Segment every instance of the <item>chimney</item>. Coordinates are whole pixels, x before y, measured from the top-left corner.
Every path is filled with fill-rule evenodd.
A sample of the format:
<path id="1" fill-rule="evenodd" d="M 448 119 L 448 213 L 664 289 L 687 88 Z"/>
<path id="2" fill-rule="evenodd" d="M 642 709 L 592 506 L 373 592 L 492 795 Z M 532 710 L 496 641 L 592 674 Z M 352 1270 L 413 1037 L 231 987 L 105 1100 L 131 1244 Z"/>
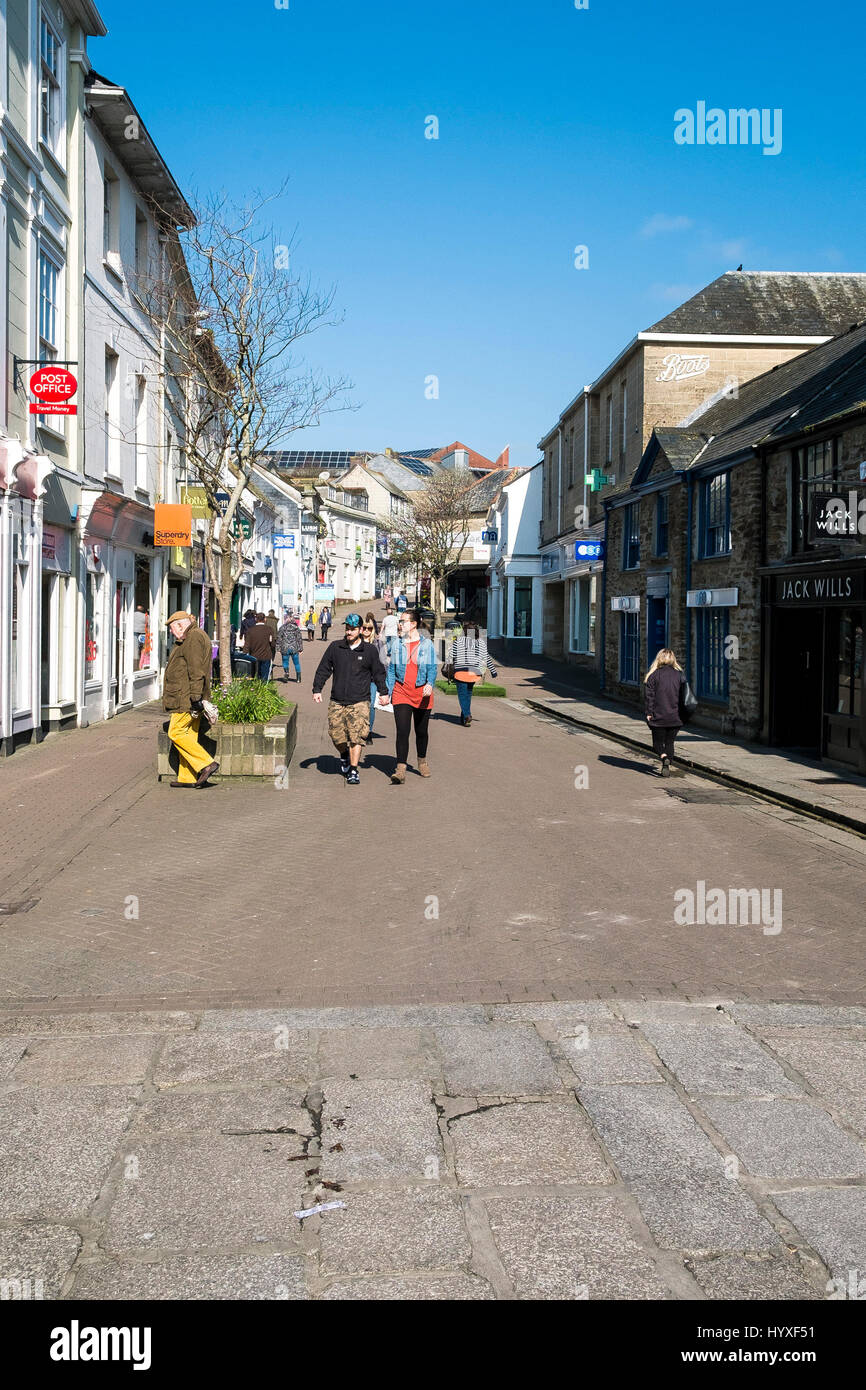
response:
<path id="1" fill-rule="evenodd" d="M 494 466 L 497 468 L 502 468 L 507 469 L 509 466 L 509 450 L 510 446 L 506 446 L 497 459 Z"/>

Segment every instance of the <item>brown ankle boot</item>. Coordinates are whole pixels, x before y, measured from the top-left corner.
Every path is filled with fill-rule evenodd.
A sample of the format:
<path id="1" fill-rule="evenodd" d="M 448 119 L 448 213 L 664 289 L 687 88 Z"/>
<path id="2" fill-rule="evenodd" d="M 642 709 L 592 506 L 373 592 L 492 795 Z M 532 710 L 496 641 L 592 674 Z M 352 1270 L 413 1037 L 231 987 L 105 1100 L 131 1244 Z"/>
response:
<path id="1" fill-rule="evenodd" d="M 391 775 L 391 782 L 394 784 L 403 784 L 405 781 L 406 765 L 398 762 L 396 769 Z"/>
<path id="2" fill-rule="evenodd" d="M 418 766 L 418 771 L 421 777 L 430 777 L 431 773 L 426 759 L 419 759 Z"/>

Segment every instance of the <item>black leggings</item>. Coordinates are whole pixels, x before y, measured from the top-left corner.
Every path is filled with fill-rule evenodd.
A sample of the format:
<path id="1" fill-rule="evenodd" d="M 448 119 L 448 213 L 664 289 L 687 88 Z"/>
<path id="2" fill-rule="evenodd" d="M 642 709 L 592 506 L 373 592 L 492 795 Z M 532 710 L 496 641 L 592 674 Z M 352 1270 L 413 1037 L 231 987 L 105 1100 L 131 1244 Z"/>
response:
<path id="1" fill-rule="evenodd" d="M 681 726 L 652 728 L 653 749 L 657 756 L 666 755 L 669 760 L 673 760 L 675 739 Z"/>
<path id="2" fill-rule="evenodd" d="M 431 711 L 429 708 L 417 708 L 404 704 L 396 704 L 393 709 L 396 728 L 396 752 L 397 762 L 405 764 L 408 759 L 411 726 L 414 718 L 414 724 L 418 760 L 423 760 L 426 756 L 428 744 L 428 728 Z"/>

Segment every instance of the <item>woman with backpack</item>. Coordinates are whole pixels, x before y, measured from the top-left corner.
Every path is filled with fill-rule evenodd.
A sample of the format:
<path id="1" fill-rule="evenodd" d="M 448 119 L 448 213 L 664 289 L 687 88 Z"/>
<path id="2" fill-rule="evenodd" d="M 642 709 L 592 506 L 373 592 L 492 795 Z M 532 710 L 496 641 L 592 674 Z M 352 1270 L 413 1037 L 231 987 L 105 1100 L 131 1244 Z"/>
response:
<path id="1" fill-rule="evenodd" d="M 676 737 L 684 722 L 684 710 L 695 703 L 683 671 L 673 650 L 666 648 L 659 651 L 648 671 L 645 680 L 646 697 L 645 702 L 647 722 L 652 732 L 653 750 L 661 761 L 659 775 L 666 778 L 670 775 Z"/>
<path id="2" fill-rule="evenodd" d="M 276 646 L 281 654 L 284 673 L 284 680 L 288 683 L 289 661 L 293 663 L 296 674 L 296 680 L 299 684 L 301 680 L 301 672 L 300 653 L 304 644 L 303 636 L 297 620 L 293 618 L 287 618 L 279 628 L 276 637 Z"/>
<path id="3" fill-rule="evenodd" d="M 455 636 L 448 661 L 442 671 L 455 681 L 461 714 L 460 719 L 464 728 L 471 725 L 471 702 L 473 686 L 488 672 L 495 678 L 497 671 L 488 654 L 486 640 L 478 626 L 465 619 L 462 625 L 462 632 Z"/>

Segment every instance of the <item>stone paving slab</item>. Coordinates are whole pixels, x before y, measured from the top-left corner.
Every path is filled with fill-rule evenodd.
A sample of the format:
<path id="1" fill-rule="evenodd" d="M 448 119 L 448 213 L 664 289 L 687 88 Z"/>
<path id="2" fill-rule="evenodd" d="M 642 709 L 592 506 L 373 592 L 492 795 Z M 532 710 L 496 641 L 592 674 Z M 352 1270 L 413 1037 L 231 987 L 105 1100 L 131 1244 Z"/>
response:
<path id="1" fill-rule="evenodd" d="M 322 1301 L 489 1301 L 495 1297 L 490 1285 L 476 1276 L 463 1274 L 454 1275 L 370 1278 L 332 1281 L 321 1295 Z"/>
<path id="2" fill-rule="evenodd" d="M 314 1075 L 316 1071 L 315 1055 L 316 1037 L 307 1030 L 283 1030 L 278 1028 L 253 1031 L 197 1034 L 169 1039 L 154 1073 L 154 1083 L 161 1087 L 209 1084 L 225 1085 L 234 1081 L 277 1081 Z"/>
<path id="3" fill-rule="evenodd" d="M 715 1300 L 820 1300 L 824 1295 L 807 1280 L 800 1268 L 790 1260 L 780 1258 L 758 1259 L 741 1256 L 726 1255 L 704 1261 L 686 1262 L 695 1279 L 708 1298 Z"/>
<path id="4" fill-rule="evenodd" d="M 745 1002 L 727 1004 L 724 1009 L 736 1022 L 755 1029 L 786 1027 L 807 1027 L 812 1028 L 825 1026 L 835 1028 L 850 1026 L 866 1027 L 866 1008 L 858 1006 L 840 1006 L 793 1003 L 774 1003 L 760 1004 Z"/>
<path id="5" fill-rule="evenodd" d="M 705 1021 L 684 1024 L 653 1019 L 642 1023 L 642 1032 L 686 1090 L 693 1094 L 710 1093 L 768 1096 L 794 1096 L 802 1094 L 800 1088 L 787 1078 L 779 1065 L 749 1036 L 730 1024 L 722 1027 Z"/>
<path id="6" fill-rule="evenodd" d="M 552 1094 L 562 1090 L 562 1082 L 548 1050 L 534 1029 L 528 1024 L 489 1024 L 483 1027 L 437 1027 L 435 1035 L 441 1054 L 446 1087 L 450 1095 L 522 1096 L 536 1094 Z"/>
<path id="7" fill-rule="evenodd" d="M 156 1050 L 158 1039 L 155 1035 L 131 1034 L 126 1036 L 92 1036 L 37 1039 L 29 1043 L 26 1054 L 14 1069 L 11 1079 L 16 1083 L 24 1082 L 48 1084 L 78 1083 L 87 1084 L 134 1084 L 142 1082 Z"/>
<path id="8" fill-rule="evenodd" d="M 769 1222 L 762 1216 L 753 1202 L 733 1181 L 705 1174 L 684 1174 L 674 1170 L 665 1178 L 657 1174 L 653 1179 L 636 1178 L 629 1182 L 629 1188 L 635 1197 L 646 1225 L 660 1248 L 698 1253 L 709 1253 L 721 1250 L 760 1252 L 777 1250 L 781 1242 Z"/>
<path id="9" fill-rule="evenodd" d="M 299 1238 L 299 1224 L 292 1212 L 301 1207 L 306 1185 L 304 1164 L 287 1161 L 299 1151 L 294 1136 L 271 1135 L 251 1137 L 184 1136 L 164 1135 L 152 1138 L 136 1135 L 125 1147 L 136 1163 L 137 1178 L 120 1177 L 103 1241 L 106 1252 L 185 1251 L 263 1241 L 291 1244 Z"/>
<path id="10" fill-rule="evenodd" d="M 853 1038 L 843 1030 L 823 1029 L 816 1037 L 814 1031 L 805 1037 L 801 1029 L 776 1030 L 764 1029 L 761 1035 L 767 1045 L 804 1077 L 817 1093 L 822 1103 L 839 1119 L 862 1136 L 866 1137 L 866 1036 Z"/>
<path id="11" fill-rule="evenodd" d="M 434 1189 L 427 1191 L 409 1190 L 402 1192 L 388 1191 L 346 1194 L 347 1209 L 324 1213 L 321 1218 L 320 1251 L 321 1275 L 429 1270 L 454 1270 L 468 1263 L 472 1255 L 461 1198 L 452 1193 Z"/>
<path id="12" fill-rule="evenodd" d="M 483 1025 L 488 1021 L 484 1005 L 396 1005 L 378 1006 L 372 1005 L 367 1007 L 339 1008 L 292 1008 L 263 1010 L 243 1009 L 206 1010 L 201 1015 L 198 1029 L 202 1032 L 232 1032 L 260 1028 L 266 1031 L 280 1027 L 292 1029 L 391 1028 L 422 1028 L 444 1023 L 452 1025 Z"/>
<path id="13" fill-rule="evenodd" d="M 307 1299 L 304 1258 L 298 1255 L 272 1254 L 257 1256 L 219 1256 L 203 1254 L 193 1257 L 185 1256 L 151 1262 L 130 1263 L 104 1260 L 82 1265 L 76 1273 L 74 1285 L 67 1297 L 77 1300 L 191 1300 L 259 1301 L 263 1300 L 294 1301 Z"/>
<path id="14" fill-rule="evenodd" d="M 323 1087 L 321 1142 L 322 1148 L 322 1175 L 326 1180 L 355 1182 L 382 1179 L 439 1178 L 442 1147 L 430 1086 L 416 1081 L 349 1080 L 327 1080 Z"/>
<path id="15" fill-rule="evenodd" d="M 614 1197 L 604 1194 L 588 1194 L 577 1196 L 517 1196 L 486 1201 L 491 1231 L 508 1276 L 518 1297 L 529 1299 L 663 1299 L 668 1296 L 667 1287 L 649 1253 L 642 1248 Z"/>
<path id="16" fill-rule="evenodd" d="M 322 1077 L 358 1076 L 403 1079 L 433 1080 L 441 1076 L 441 1066 L 432 1048 L 426 1045 L 424 1032 L 418 1028 L 348 1028 L 322 1030 L 319 1042 L 319 1066 Z"/>
<path id="17" fill-rule="evenodd" d="M 866 1176 L 866 1150 L 836 1124 L 825 1111 L 806 1101 L 777 1102 L 761 1099 L 736 1099 L 724 1097 L 709 1097 L 702 1100 L 702 1106 L 713 1123 L 726 1138 L 751 1175 L 764 1178 L 842 1178 Z"/>
<path id="18" fill-rule="evenodd" d="M 13 1038 L 0 1039 L 0 1081 L 4 1080 L 12 1071 L 23 1055 L 27 1046 L 27 1041 L 25 1037 Z"/>
<path id="19" fill-rule="evenodd" d="M 835 1276 L 847 1279 L 850 1271 L 857 1270 L 859 1279 L 866 1279 L 866 1187 L 843 1187 L 808 1190 L 795 1190 L 772 1193 L 773 1202 L 794 1225 L 811 1247 L 815 1250 Z"/>
<path id="20" fill-rule="evenodd" d="M 0 1095 L 0 1218 L 27 1217 L 49 1221 L 53 1218 L 83 1218 L 96 1200 L 121 1136 L 133 1112 L 137 1093 L 134 1089 L 59 1085 L 50 1087 L 22 1087 Z"/>
<path id="21" fill-rule="evenodd" d="M 25 1035 L 35 1037 L 47 1035 L 66 1036 L 104 1035 L 114 1037 L 126 1034 L 157 1034 L 192 1031 L 196 1024 L 195 1015 L 180 1011 L 155 1011 L 96 1013 L 83 1011 L 62 1013 L 20 1013 L 0 1012 L 0 1036 Z"/>
<path id="22" fill-rule="evenodd" d="M 582 1112 L 573 1104 L 518 1103 L 483 1108 L 449 1121 L 449 1133 L 455 1147 L 457 1176 L 461 1187 L 487 1188 L 501 1185 L 611 1183 L 613 1177 Z"/>
<path id="23" fill-rule="evenodd" d="M 0 1228 L 0 1279 L 22 1281 L 20 1296 L 24 1296 L 25 1288 L 32 1298 L 54 1299 L 59 1296 L 65 1278 L 78 1255 L 82 1245 L 82 1239 L 78 1233 L 66 1226 L 45 1224 Z M 11 1290 L 12 1295 L 18 1292 L 13 1286 Z"/>
<path id="24" fill-rule="evenodd" d="M 559 1002 L 544 1002 L 514 1005 L 501 1004 L 490 1006 L 489 1014 L 493 1022 L 537 1021 L 550 1022 L 556 1025 L 557 1031 L 565 1035 L 591 1021 L 614 1021 L 616 1016 L 609 1005 L 600 1001 L 592 1000 L 579 1003 Z"/>
<path id="25" fill-rule="evenodd" d="M 314 1133 L 314 1119 L 304 1102 L 304 1088 L 281 1084 L 253 1086 L 240 1091 L 224 1091 L 200 1093 L 180 1092 L 161 1093 L 142 1106 L 131 1125 L 130 1134 L 141 1132 L 171 1134 L 192 1133 L 245 1134 L 291 1132 L 298 1136 L 298 1152 L 302 1151 L 303 1141 Z"/>
<path id="26" fill-rule="evenodd" d="M 632 1032 L 620 1034 L 604 1034 L 595 1029 L 584 1039 L 563 1038 L 560 1043 L 561 1049 L 579 1080 L 580 1085 L 643 1083 L 663 1083 L 664 1078 L 648 1052 Z"/>

